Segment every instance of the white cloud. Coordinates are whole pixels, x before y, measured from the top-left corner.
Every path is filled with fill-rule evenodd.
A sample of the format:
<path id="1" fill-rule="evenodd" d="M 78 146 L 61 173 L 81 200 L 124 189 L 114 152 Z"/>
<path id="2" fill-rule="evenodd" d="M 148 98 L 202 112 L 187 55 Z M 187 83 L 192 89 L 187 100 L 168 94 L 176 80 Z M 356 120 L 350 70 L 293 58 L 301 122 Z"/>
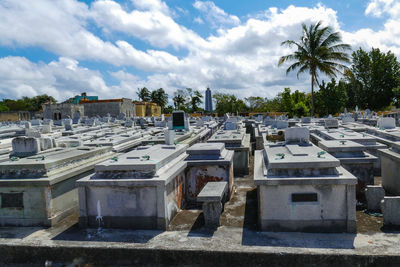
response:
<path id="1" fill-rule="evenodd" d="M 35 0 L 34 3 L 27 1 L 21 1 L 5 0 L 0 3 L 0 16 L 2 19 L 0 23 L 0 45 L 23 47 L 38 46 L 59 55 L 80 59 L 88 59 L 106 62 L 117 66 L 126 65 L 131 65 L 146 70 L 152 69 L 159 70 L 169 69 L 172 63 L 177 63 L 176 57 L 165 52 L 156 53 L 150 50 L 145 52 L 138 50 L 130 44 L 122 40 L 118 41 L 114 44 L 104 41 L 86 29 L 86 20 L 90 14 L 88 8 L 85 4 L 72 0 L 59 1 Z M 166 62 L 167 59 L 172 59 L 172 62 Z"/>
<path id="2" fill-rule="evenodd" d="M 239 24 L 240 24 L 240 20 L 237 16 L 228 14 L 223 10 L 214 4 L 214 2 L 210 1 L 197 1 L 193 4 L 194 8 L 195 8 L 201 12 L 205 19 L 210 24 L 212 28 L 217 28 L 223 26 L 235 26 Z"/>
<path id="3" fill-rule="evenodd" d="M 115 98 L 121 91 L 114 92 L 109 89 L 99 72 L 80 67 L 77 61 L 70 58 L 61 57 L 58 61 L 53 61 L 48 64 L 42 63 L 34 63 L 23 57 L 10 57 L 0 58 L 0 80 L 3 80 L 0 84 L 0 94 L 8 98 L 18 98 L 23 96 L 27 96 L 31 97 L 40 94 L 46 94 L 54 96 L 57 100 L 64 100 L 82 92 L 87 92 L 91 94 L 98 94 L 104 97 L 110 97 Z"/>
<path id="4" fill-rule="evenodd" d="M 135 7 L 139 10 L 159 11 L 165 14 L 169 14 L 170 12 L 169 8 L 168 7 L 165 3 L 165 2 L 158 0 L 131 0 L 131 1 Z"/>
<path id="5" fill-rule="evenodd" d="M 400 2 L 399 2 L 395 0 L 373 0 L 369 2 L 365 12 L 366 15 L 371 15 L 377 17 L 382 17 L 382 15 L 386 13 L 387 14 L 391 16 L 393 18 L 399 18 L 400 16 Z"/>
<path id="6" fill-rule="evenodd" d="M 152 46 L 164 48 L 171 46 L 176 48 L 183 47 L 189 47 L 195 44 L 204 42 L 204 40 L 192 31 L 176 23 L 169 15 L 162 12 L 158 9 L 153 9 L 142 11 L 138 10 L 134 10 L 130 12 L 124 10 L 121 5 L 113 1 L 105 0 L 94 2 L 91 7 L 91 16 L 98 25 L 110 31 L 119 31 L 139 38 L 149 42 Z M 147 3 L 147 0 L 139 2 Z"/>
<path id="7" fill-rule="evenodd" d="M 59 101 L 84 91 L 105 98 L 125 97 L 136 98 L 136 89 L 145 86 L 151 89 L 164 88 L 171 96 L 176 89 L 188 87 L 204 91 L 208 84 L 215 91 L 233 93 L 240 97 L 254 96 L 273 97 L 285 87 L 290 87 L 294 90 L 310 91 L 310 79 L 307 74 L 297 79 L 295 73 L 286 76 L 284 67 L 278 67 L 277 63 L 280 56 L 290 53 L 291 49 L 280 46 L 281 42 L 288 39 L 297 40 L 301 34 L 301 23 L 313 23 L 320 21 L 342 32 L 344 41 L 352 45 L 355 50 L 360 46 L 368 49 L 372 46 L 391 51 L 400 56 L 400 20 L 395 17 L 396 2 L 388 2 L 393 10 L 385 9 L 385 5 L 381 6 L 381 13 L 386 12 L 389 16 L 381 30 L 376 31 L 366 28 L 351 33 L 341 30 L 336 11 L 320 4 L 312 8 L 290 6 L 284 9 L 271 8 L 241 21 L 236 16 L 228 14 L 212 2 L 206 1 L 196 1 L 193 6 L 200 11 L 200 17 L 193 19 L 198 23 L 203 22 L 210 23 L 216 27 L 216 33 L 205 38 L 175 21 L 170 8 L 162 1 L 132 0 L 135 9 L 129 10 L 127 6 L 110 0 L 101 0 L 93 2 L 90 6 L 75 0 L 52 1 L 38 0 L 32 2 L 4 0 L 0 4 L 0 45 L 16 48 L 36 46 L 43 48 L 60 56 L 58 60 L 48 63 L 34 63 L 22 57 L 6 57 L 0 59 L 0 95 L 16 97 L 46 93 L 54 95 Z M 108 73 L 119 82 L 115 85 L 108 85 L 100 72 L 83 68 L 78 63 L 83 60 L 109 63 L 121 67 Z M 114 32 L 118 32 L 118 40 L 114 42 L 104 41 L 91 30 L 95 25 L 112 37 Z M 123 66 L 133 66 L 138 69 L 149 73 L 147 77 L 139 77 L 127 71 Z M 142 50 L 138 49 L 131 36 L 151 45 L 152 49 Z M 173 46 L 177 54 L 164 50 Z M 383 0 L 373 0 L 370 4 L 381 2 Z M 369 5 L 365 14 L 375 15 L 368 11 Z"/>
<path id="8" fill-rule="evenodd" d="M 204 24 L 204 21 L 200 18 L 202 17 L 197 16 L 199 17 L 197 17 L 192 20 L 196 23 L 200 24 Z"/>

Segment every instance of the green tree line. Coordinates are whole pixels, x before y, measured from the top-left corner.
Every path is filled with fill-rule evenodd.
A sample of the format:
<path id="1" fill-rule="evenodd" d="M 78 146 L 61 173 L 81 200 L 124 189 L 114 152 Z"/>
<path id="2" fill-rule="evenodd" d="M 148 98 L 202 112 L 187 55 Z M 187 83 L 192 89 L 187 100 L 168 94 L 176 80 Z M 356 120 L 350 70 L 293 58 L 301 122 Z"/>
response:
<path id="1" fill-rule="evenodd" d="M 0 112 L 11 111 L 37 111 L 41 110 L 43 104 L 50 101 L 55 103 L 57 101 L 51 96 L 46 95 L 48 94 L 42 94 L 44 95 L 40 95 L 33 97 L 27 97 L 25 96 L 20 99 L 15 100 L 11 99 L 3 99 L 0 103 Z"/>

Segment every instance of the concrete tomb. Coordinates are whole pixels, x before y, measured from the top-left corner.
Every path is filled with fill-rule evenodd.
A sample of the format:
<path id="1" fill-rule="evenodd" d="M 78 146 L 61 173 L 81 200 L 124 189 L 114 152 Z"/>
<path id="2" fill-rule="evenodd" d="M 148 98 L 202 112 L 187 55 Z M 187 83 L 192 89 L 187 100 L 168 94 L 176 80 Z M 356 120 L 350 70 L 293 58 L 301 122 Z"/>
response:
<path id="1" fill-rule="evenodd" d="M 385 196 L 381 204 L 382 214 L 383 212 L 384 224 L 386 226 L 400 226 L 400 196 Z"/>
<path id="2" fill-rule="evenodd" d="M 276 128 L 279 129 L 285 129 L 289 127 L 289 122 L 286 120 L 277 120 L 276 123 Z"/>
<path id="3" fill-rule="evenodd" d="M 342 123 L 351 123 L 355 122 L 355 119 L 354 118 L 349 116 L 346 116 L 342 118 Z"/>
<path id="4" fill-rule="evenodd" d="M 318 135 L 327 140 L 336 140 L 340 141 L 347 140 L 356 142 L 365 146 L 368 153 L 378 158 L 374 163 L 374 175 L 380 175 L 381 171 L 381 158 L 377 150 L 386 148 L 386 145 L 377 142 L 378 137 L 371 135 L 357 132 L 350 130 L 348 130 L 341 128 L 338 129 L 324 130 L 319 129 L 317 132 Z"/>
<path id="5" fill-rule="evenodd" d="M 109 148 L 76 148 L 64 149 L 59 148 L 53 149 L 20 159 L 16 158 L 12 158 L 8 161 L 0 163 L 0 225 L 27 226 L 51 226 L 68 216 L 77 211 L 78 205 L 78 195 L 74 185 L 76 180 L 87 174 L 92 170 L 94 165 L 109 156 Z M 38 148 L 38 140 L 36 140 L 35 149 Z"/>
<path id="6" fill-rule="evenodd" d="M 207 141 L 209 143 L 224 143 L 226 148 L 226 149 L 235 151 L 233 161 L 234 175 L 236 176 L 241 175 L 245 175 L 249 173 L 249 159 L 251 151 L 250 140 L 250 134 L 246 134 L 244 128 L 243 130 L 231 131 L 218 131 L 210 137 Z"/>
<path id="7" fill-rule="evenodd" d="M 373 211 L 380 211 L 381 209 L 381 202 L 385 196 L 385 192 L 382 186 L 378 185 L 367 185 L 366 187 L 365 194 L 367 205 L 368 210 Z"/>
<path id="8" fill-rule="evenodd" d="M 206 184 L 210 182 L 228 182 L 227 193 L 228 199 L 232 195 L 233 185 L 233 169 L 234 151 L 225 149 L 225 143 L 198 143 L 187 149 L 186 153 L 189 155 L 186 159 L 187 165 L 185 180 L 185 206 L 190 207 L 195 207 L 199 205 L 197 198 L 199 193 Z"/>
<path id="9" fill-rule="evenodd" d="M 72 119 L 65 119 L 64 122 L 65 130 L 68 131 L 72 131 L 73 129 L 73 123 Z"/>
<path id="10" fill-rule="evenodd" d="M 225 123 L 224 126 L 224 130 L 237 130 L 238 126 L 236 122 L 229 122 L 229 121 Z"/>
<path id="11" fill-rule="evenodd" d="M 76 184 L 79 191 L 79 223 L 81 227 L 131 228 L 136 229 L 161 229 L 165 230 L 178 211 L 182 207 L 184 194 L 184 174 L 187 162 L 185 162 L 187 145 L 170 146 L 166 145 L 156 145 L 142 149 L 134 150 L 96 165 L 94 174 L 78 180 Z"/>
<path id="12" fill-rule="evenodd" d="M 348 140 L 323 140 L 318 143 L 318 146 L 327 152 L 335 157 L 340 160 L 341 166 L 357 177 L 358 181 L 356 189 L 357 194 L 357 198 L 362 199 L 364 195 L 365 186 L 374 184 L 374 164 L 378 159 L 378 158 L 366 152 L 367 147 L 361 144 Z"/>
<path id="13" fill-rule="evenodd" d="M 396 128 L 395 118 L 389 117 L 383 117 L 379 119 L 377 124 L 378 128 L 383 129 L 392 129 Z"/>
<path id="14" fill-rule="evenodd" d="M 311 117 L 302 117 L 301 119 L 301 123 L 311 123 Z"/>
<path id="15" fill-rule="evenodd" d="M 339 127 L 339 123 L 337 119 L 331 118 L 326 118 L 325 121 L 325 127 L 328 128 L 337 128 Z"/>
<path id="16" fill-rule="evenodd" d="M 400 195 L 400 142 L 394 142 L 391 148 L 385 149 L 380 149 L 379 152 L 381 156 L 381 167 L 382 185 L 386 193 L 393 195 Z"/>
<path id="17" fill-rule="evenodd" d="M 12 157 L 25 157 L 34 155 L 40 152 L 41 151 L 40 140 L 39 138 L 31 137 L 17 137 L 12 140 L 12 153 L 9 155 Z"/>
<path id="18" fill-rule="evenodd" d="M 355 186 L 358 180 L 340 165 L 340 161 L 311 143 L 271 143 L 265 145 L 265 150 L 255 151 L 254 166 L 254 182 L 257 187 L 258 197 L 258 210 L 259 226 L 265 231 L 336 232 L 356 232 L 356 207 Z M 299 136 L 298 140 L 303 139 Z"/>

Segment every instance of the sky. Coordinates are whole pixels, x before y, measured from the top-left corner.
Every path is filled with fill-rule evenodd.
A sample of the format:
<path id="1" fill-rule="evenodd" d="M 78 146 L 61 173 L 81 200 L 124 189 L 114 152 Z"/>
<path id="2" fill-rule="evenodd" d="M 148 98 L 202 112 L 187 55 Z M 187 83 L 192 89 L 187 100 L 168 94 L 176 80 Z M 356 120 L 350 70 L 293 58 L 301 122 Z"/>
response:
<path id="1" fill-rule="evenodd" d="M 13 99 L 41 94 L 53 95 L 60 102 L 83 92 L 92 95 L 97 95 L 102 99 L 127 97 L 137 100 L 137 88 L 147 87 L 151 90 L 162 88 L 172 97 L 175 90 L 189 87 L 202 92 L 209 86 L 213 93 L 230 93 L 242 98 L 251 96 L 274 97 L 286 87 L 306 92 L 310 92 L 310 77 L 306 74 L 297 78 L 296 73 L 286 75 L 286 69 L 289 65 L 278 67 L 278 61 L 281 56 L 294 52 L 291 48 L 281 46 L 281 42 L 287 40 L 298 40 L 301 36 L 301 23 L 311 24 L 320 21 L 341 33 L 343 42 L 350 44 L 353 50 L 378 48 L 384 51 L 391 51 L 400 58 L 400 0 L 349 0 L 345 1 L 331 0 L 316 1 L 312 0 L 256 0 L 248 1 L 226 0 L 205 1 L 195 0 L 99 0 L 95 1 L 59 0 L 0 0 L 0 97 Z"/>

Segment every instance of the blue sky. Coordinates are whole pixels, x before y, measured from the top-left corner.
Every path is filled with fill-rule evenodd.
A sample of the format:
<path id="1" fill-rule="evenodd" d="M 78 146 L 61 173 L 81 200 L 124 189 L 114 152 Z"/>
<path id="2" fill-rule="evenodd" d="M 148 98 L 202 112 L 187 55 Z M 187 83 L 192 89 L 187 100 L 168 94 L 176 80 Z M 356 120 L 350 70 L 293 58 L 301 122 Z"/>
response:
<path id="1" fill-rule="evenodd" d="M 284 67 L 276 67 L 279 57 L 292 51 L 288 48 L 281 47 L 280 43 L 287 39 L 299 39 L 301 23 L 314 23 L 319 20 L 341 32 L 344 41 L 355 49 L 377 47 L 384 51 L 390 50 L 400 56 L 400 2 L 391 0 L 308 1 L 268 0 L 244 1 L 138 0 L 117 1 L 107 0 L 88 1 L 66 0 L 1 0 L 0 5 L 0 79 L 0 98 L 15 98 L 47 93 L 62 101 L 83 91 L 105 98 L 129 97 L 135 99 L 137 89 L 145 86 L 151 89 L 164 88 L 171 97 L 176 89 L 189 87 L 203 91 L 209 85 L 214 92 L 232 93 L 239 97 L 257 96 L 273 97 L 285 87 L 290 87 L 294 90 L 310 91 L 310 79 L 306 74 L 297 79 L 295 74 L 286 75 Z"/>

